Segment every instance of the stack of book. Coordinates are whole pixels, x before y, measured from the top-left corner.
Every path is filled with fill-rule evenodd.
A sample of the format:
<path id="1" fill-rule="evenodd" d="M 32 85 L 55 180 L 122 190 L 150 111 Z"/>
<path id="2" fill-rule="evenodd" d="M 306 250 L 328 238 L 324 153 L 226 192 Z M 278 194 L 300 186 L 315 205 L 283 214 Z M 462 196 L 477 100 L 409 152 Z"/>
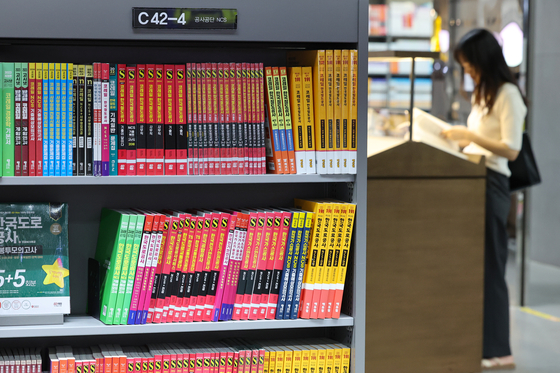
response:
<path id="1" fill-rule="evenodd" d="M 42 360 L 40 348 L 32 348 L 27 347 L 23 348 L 0 348 L 0 373 L 20 372 L 41 373 L 42 371 Z"/>
<path id="2" fill-rule="evenodd" d="M 332 224 L 323 224 L 326 213 L 293 209 L 259 209 L 210 211 L 200 210 L 158 212 L 139 210 L 102 210 L 95 260 L 101 265 L 100 320 L 107 324 L 132 324 L 232 320 L 316 318 L 339 318 L 340 309 L 353 221 L 354 205 L 331 200 L 323 205 L 330 206 L 328 218 L 333 220 Z M 307 295 L 310 301 L 317 296 L 317 302 L 324 301 L 324 312 L 303 312 L 300 308 L 301 295 Z M 324 247 L 314 248 L 315 230 L 329 229 L 325 236 L 337 235 Z M 306 272 L 324 268 L 325 276 L 312 276 L 306 281 Z M 328 260 L 324 260 L 325 250 L 329 253 Z"/>
<path id="3" fill-rule="evenodd" d="M 93 372 L 116 373 L 198 373 L 207 372 L 212 373 L 225 372 L 229 373 L 258 372 L 282 373 L 299 372 L 349 372 L 350 364 L 350 348 L 336 341 L 324 338 L 318 339 L 255 341 L 236 338 L 213 342 L 149 344 L 145 346 L 123 346 L 110 344 L 79 348 L 64 346 L 51 347 L 47 350 L 49 373 L 78 373 Z M 8 358 L 9 367 L 13 361 L 18 362 L 19 353 L 8 349 L 3 351 Z M 21 360 L 21 364 L 24 368 L 28 362 Z"/>

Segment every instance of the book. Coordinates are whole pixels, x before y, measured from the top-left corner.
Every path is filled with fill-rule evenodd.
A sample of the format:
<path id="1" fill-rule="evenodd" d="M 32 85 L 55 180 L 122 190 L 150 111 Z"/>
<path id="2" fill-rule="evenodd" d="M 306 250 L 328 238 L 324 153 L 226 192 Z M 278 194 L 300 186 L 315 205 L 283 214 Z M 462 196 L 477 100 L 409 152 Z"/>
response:
<path id="1" fill-rule="evenodd" d="M 137 164 L 136 175 L 147 175 L 147 160 L 146 156 L 147 148 L 147 122 L 146 118 L 147 108 L 147 101 L 146 64 L 138 64 L 136 67 L 136 79 L 137 83 L 136 92 L 136 127 L 137 131 L 136 146 L 136 162 Z"/>
<path id="2" fill-rule="evenodd" d="M 351 87 L 350 83 L 350 50 L 341 50 L 341 84 L 340 88 L 341 100 L 341 145 L 342 152 L 341 173 L 345 174 L 349 174 L 350 158 L 349 160 L 350 153 L 348 141 L 348 137 L 350 113 L 349 111 L 350 103 L 349 99 L 351 97 L 349 89 Z"/>
<path id="3" fill-rule="evenodd" d="M 349 174 L 357 174 L 357 108 L 358 107 L 357 100 L 357 89 L 358 83 L 357 79 L 358 75 L 358 50 L 350 50 L 350 60 L 349 64 L 350 70 L 349 74 L 350 76 L 350 85 L 349 89 L 350 91 L 349 106 L 350 104 L 349 113 L 349 128 L 347 136 L 348 140 L 349 156 Z"/>
<path id="4" fill-rule="evenodd" d="M 14 141 L 14 128 L 15 96 L 15 67 L 14 63 L 3 63 L 2 88 L 3 107 L 2 128 L 2 176 L 15 176 L 14 155 L 15 150 Z"/>
<path id="5" fill-rule="evenodd" d="M 254 251 L 255 243 L 257 240 L 256 236 L 259 229 L 259 220 L 258 213 L 254 211 L 244 211 L 249 217 L 248 226 L 246 236 L 244 243 L 242 261 L 239 267 L 236 271 L 238 275 L 236 291 L 235 292 L 235 298 L 232 317 L 233 320 L 238 320 L 242 319 L 245 300 L 245 293 L 249 276 L 249 268 L 252 255 Z M 264 219 L 263 219 L 260 226 L 261 230 L 264 224 Z"/>
<path id="6" fill-rule="evenodd" d="M 290 285 L 290 279 L 293 266 L 295 253 L 298 249 L 296 248 L 297 242 L 297 237 L 300 231 L 298 228 L 300 219 L 300 212 L 293 212 L 293 216 L 291 220 L 290 231 L 289 231 L 287 243 L 283 269 L 281 277 L 279 296 L 278 301 L 276 314 L 275 315 L 276 319 L 284 319 L 285 317 L 286 307 Z"/>
<path id="7" fill-rule="evenodd" d="M 49 63 L 43 63 L 43 176 L 51 176 L 54 171 L 50 164 L 49 160 L 51 151 L 50 146 L 50 130 L 51 126 L 50 119 L 51 115 L 50 114 L 51 109 L 54 109 L 51 106 L 51 99 L 55 99 L 51 94 L 49 74 Z"/>
<path id="8" fill-rule="evenodd" d="M 54 176 L 61 176 L 62 166 L 62 138 L 61 115 L 61 63 L 55 63 L 54 66 Z"/>
<path id="9" fill-rule="evenodd" d="M 274 86 L 274 80 L 271 67 L 266 67 L 265 70 L 266 83 L 268 124 L 267 131 L 267 162 L 268 170 L 273 173 L 278 174 L 284 173 L 283 162 L 282 147 L 280 137 L 280 130 L 278 120 L 277 110 Z"/>
<path id="10" fill-rule="evenodd" d="M 93 176 L 101 176 L 101 165 L 102 161 L 101 157 L 102 139 L 101 112 L 102 108 L 101 77 L 101 64 L 96 61 L 93 65 Z"/>
<path id="11" fill-rule="evenodd" d="M 68 165 L 68 100 L 68 63 L 61 63 L 60 66 L 60 138 L 60 176 L 70 176 L 67 171 Z"/>
<path id="12" fill-rule="evenodd" d="M 211 258 L 211 269 L 204 315 L 203 321 L 212 321 L 215 307 L 221 270 L 221 267 L 226 250 L 227 238 L 229 234 L 228 227 L 230 216 L 228 213 L 214 212 L 213 215 L 212 226 L 216 231 L 214 241 L 214 247 L 213 254 Z"/>
<path id="13" fill-rule="evenodd" d="M 100 320 L 106 324 L 112 325 L 115 315 L 115 306 L 118 294 L 121 269 L 126 242 L 126 238 L 130 216 L 119 211 L 103 208 L 101 213 L 95 258 L 100 266 Z"/>
<path id="14" fill-rule="evenodd" d="M 312 66 L 313 84 L 312 90 L 313 94 L 313 112 L 315 141 L 316 169 L 318 174 L 326 174 L 328 169 L 327 154 L 327 105 L 326 94 L 327 89 L 326 85 L 325 54 L 325 50 L 316 50 L 312 51 L 304 51 L 288 52 L 288 66 Z"/>
<path id="15" fill-rule="evenodd" d="M 336 284 L 333 283 L 333 287 L 335 288 L 335 292 L 333 300 L 333 305 L 331 317 L 334 318 L 339 318 L 340 314 L 343 294 L 349 255 L 351 245 L 351 241 L 356 209 L 356 205 L 352 204 L 347 204 L 347 212 L 345 222 L 344 234 L 342 241 L 340 252 L 340 261 L 336 274 Z"/>
<path id="16" fill-rule="evenodd" d="M 176 124 L 176 115 L 175 76 L 174 65 L 166 64 L 164 67 L 164 105 L 165 109 L 164 120 L 164 143 L 165 151 L 164 155 L 165 163 L 164 175 L 176 175 Z"/>
<path id="17" fill-rule="evenodd" d="M 77 172 L 77 176 L 85 176 L 86 167 L 85 162 L 85 145 L 86 139 L 85 135 L 86 125 L 86 103 L 85 82 L 86 76 L 85 69 L 85 65 L 77 65 L 77 101 L 76 105 L 77 119 L 77 153 L 76 157 Z M 44 128 L 44 133 L 46 129 Z"/>
<path id="18" fill-rule="evenodd" d="M 146 124 L 147 122 L 146 131 L 146 175 L 156 175 L 156 157 L 155 153 L 156 141 L 156 111 L 155 72 L 155 65 L 151 64 L 147 64 L 146 67 L 147 76 L 146 81 Z"/>
<path id="19" fill-rule="evenodd" d="M 110 105 L 110 67 L 108 63 L 100 63 L 101 87 L 101 107 L 100 112 L 101 118 L 100 122 L 101 128 L 101 155 L 100 159 L 101 163 L 101 172 L 100 176 L 110 176 L 111 172 L 111 140 Z"/>
<path id="20" fill-rule="evenodd" d="M 220 243 L 223 248 L 222 261 L 220 268 L 216 293 L 213 309 L 212 321 L 218 321 L 220 318 L 221 305 L 222 305 L 225 289 L 228 271 L 232 249 L 234 232 L 237 218 L 237 214 L 221 213 L 222 217 L 221 223 L 222 228 L 220 235 Z"/>
<path id="21" fill-rule="evenodd" d="M 296 277 L 295 288 L 293 298 L 292 306 L 289 318 L 293 319 L 297 319 L 299 312 L 299 308 L 301 300 L 301 293 L 305 271 L 305 266 L 308 259 L 309 246 L 311 235 L 311 230 L 313 222 L 313 213 L 308 211 L 305 215 L 305 220 L 303 228 L 299 260 L 296 273 Z"/>
<path id="22" fill-rule="evenodd" d="M 341 50 L 333 50 L 333 108 L 334 110 L 333 123 L 334 163 L 334 168 L 333 172 L 336 174 L 342 173 L 343 162 L 342 157 L 343 148 L 342 143 L 342 75 L 342 55 Z"/>
<path id="23" fill-rule="evenodd" d="M 0 302 L 4 306 L 0 311 L 0 316 L 12 316 L 70 314 L 69 264 L 68 253 L 68 205 L 63 203 L 5 203 L 0 205 L 0 255 L 2 259 L 2 269 L 6 272 L 5 277 L 12 277 L 11 290 L 0 295 Z"/>
<path id="24" fill-rule="evenodd" d="M 282 114 L 284 118 L 284 123 L 286 132 L 287 154 L 288 158 L 289 174 L 296 174 L 296 165 L 294 143 L 294 138 L 292 124 L 292 117 L 290 105 L 290 100 L 288 86 L 288 80 L 287 71 L 286 67 L 279 67 L 280 84 L 282 101 Z"/>
<path id="25" fill-rule="evenodd" d="M 121 176 L 127 175 L 127 110 L 126 112 L 127 104 L 127 71 L 125 64 L 118 64 L 117 69 L 118 78 L 117 83 L 117 127 L 118 141 L 117 145 L 118 165 L 118 175 Z"/>
<path id="26" fill-rule="evenodd" d="M 151 304 L 152 302 L 152 294 L 157 293 L 157 289 L 155 286 L 159 278 L 158 269 L 158 263 L 161 263 L 162 250 L 161 249 L 163 238 L 163 233 L 166 217 L 162 214 L 157 214 L 154 218 L 154 225 L 150 240 L 150 245 L 148 251 L 147 266 L 149 265 L 149 271 L 143 280 L 141 294 L 138 308 L 142 310 L 140 320 L 139 317 L 139 312 L 137 312 L 137 316 L 135 324 L 144 324 L 147 322 Z"/>
<path id="27" fill-rule="evenodd" d="M 120 325 L 127 325 L 129 320 L 129 312 L 131 308 L 131 303 L 134 290 L 135 292 L 136 285 L 135 281 L 137 272 L 141 245 L 144 244 L 144 229 L 145 215 L 141 214 L 137 214 L 136 219 L 136 224 L 133 235 L 132 248 L 130 256 L 129 266 L 126 281 L 126 286 L 121 314 Z M 123 261 L 123 268 L 125 264 Z M 127 244 L 128 246 L 128 239 Z"/>
<path id="28" fill-rule="evenodd" d="M 279 134 L 280 140 L 280 144 L 282 151 L 282 169 L 284 174 L 288 174 L 291 173 L 289 161 L 287 142 L 287 137 L 285 121 L 283 113 L 282 94 L 282 90 L 280 78 L 279 71 L 278 67 L 272 67 L 273 84 L 275 95 L 277 115 Z"/>
<path id="29" fill-rule="evenodd" d="M 159 233 L 161 236 L 161 240 L 158 239 L 157 247 L 159 247 L 159 251 L 157 261 L 155 255 L 153 260 L 156 264 L 154 272 L 154 278 L 150 282 L 151 286 L 151 295 L 149 301 L 149 306 L 146 321 L 142 323 L 150 323 L 154 322 L 156 313 L 156 307 L 158 303 L 162 306 L 163 305 L 165 293 L 163 293 L 160 284 L 165 285 L 162 281 L 164 261 L 169 254 L 168 243 L 167 241 L 169 233 L 171 219 L 170 215 L 162 214 L 159 226 Z M 160 318 L 164 308 L 160 307 Z"/>
<path id="30" fill-rule="evenodd" d="M 35 95 L 36 101 L 36 110 L 35 121 L 36 129 L 35 142 L 36 144 L 35 149 L 36 171 L 36 176 L 43 176 L 43 108 L 43 74 L 42 63 L 35 63 L 36 87 Z"/>
<path id="31" fill-rule="evenodd" d="M 314 116 L 314 106 L 313 76 L 311 67 L 302 67 L 302 78 L 303 110 L 304 130 L 303 128 L 305 142 L 304 143 L 306 168 L 309 174 L 315 174 L 317 169 L 316 162 L 315 139 Z"/>
<path id="32" fill-rule="evenodd" d="M 129 215 L 129 220 L 124 241 L 124 249 L 122 258 L 122 262 L 119 279 L 118 291 L 115 306 L 115 311 L 113 321 L 113 325 L 119 325 L 121 322 L 128 277 L 128 272 L 130 268 L 130 264 L 134 239 L 136 232 L 136 226 L 138 215 L 131 211 L 123 210 L 119 212 Z M 125 307 L 128 311 L 129 306 Z"/>
<path id="33" fill-rule="evenodd" d="M 289 100 L 293 123 L 293 138 L 296 169 L 296 174 L 305 174 L 309 173 L 307 166 L 305 150 L 306 152 L 306 137 L 304 117 L 304 112 L 302 82 L 302 67 L 290 67 L 288 71 L 290 84 L 289 85 Z"/>
<path id="34" fill-rule="evenodd" d="M 66 176 L 74 176 L 74 151 L 73 153 L 75 138 L 75 113 L 74 109 L 75 105 L 75 92 L 74 77 L 75 73 L 74 64 L 68 62 L 67 67 L 67 79 L 66 86 L 67 90 L 66 99 L 67 123 L 67 155 Z"/>
<path id="35" fill-rule="evenodd" d="M 29 83 L 29 110 L 28 114 L 29 126 L 28 138 L 29 136 L 28 146 L 29 168 L 29 176 L 37 176 L 37 162 L 35 157 L 37 144 L 36 137 L 37 133 L 36 126 L 37 106 L 36 85 L 36 63 L 28 63 Z M 1 66 L 0 68 L 0 76 L 1 74 Z M 1 148 L 0 153 L 1 155 Z"/>
<path id="36" fill-rule="evenodd" d="M 30 176 L 29 153 L 29 67 L 27 63 L 22 63 L 21 97 L 21 176 Z"/>
<path id="37" fill-rule="evenodd" d="M 155 138 L 155 175 L 164 175 L 164 123 L 165 119 L 164 112 L 164 65 L 158 64 L 155 67 L 155 84 L 154 82 L 155 90 L 154 98 L 155 116 L 155 130 L 154 134 Z"/>
<path id="38" fill-rule="evenodd" d="M 291 267 L 289 275 L 289 283 L 284 311 L 284 319 L 292 319 L 295 294 L 296 290 L 298 287 L 298 274 L 301 262 L 300 258 L 302 255 L 302 245 L 306 214 L 305 212 L 300 212 L 298 222 L 293 254 Z"/>
<path id="39" fill-rule="evenodd" d="M 109 66 L 109 144 L 110 142 L 109 151 L 109 175 L 114 176 L 118 175 L 118 127 L 117 120 L 118 112 L 117 105 L 118 101 L 117 76 L 117 65 L 111 63 Z"/>
<path id="40" fill-rule="evenodd" d="M 260 305 L 258 313 L 258 319 L 266 319 L 268 309 L 271 290 L 273 279 L 273 275 L 277 249 L 280 238 L 283 211 L 275 210 L 274 212 L 272 234 L 271 233 L 270 243 L 267 255 L 268 255 L 264 277 L 264 284 L 262 289 Z"/>
<path id="41" fill-rule="evenodd" d="M 178 65 L 175 65 L 175 83 L 176 107 L 177 145 L 177 175 L 188 175 L 188 139 L 189 133 L 187 127 L 187 114 L 186 95 L 187 97 L 185 71 L 186 65 L 182 64 Z"/>
<path id="42" fill-rule="evenodd" d="M 135 176 L 137 173 L 137 168 L 136 164 L 137 160 L 136 150 L 137 148 L 136 143 L 137 139 L 136 116 L 136 98 L 137 94 L 136 89 L 136 65 L 127 65 L 126 68 L 127 75 L 126 82 L 126 93 L 127 97 L 126 102 L 126 121 L 127 125 L 126 142 L 126 158 L 127 168 L 126 175 L 131 176 Z"/>
<path id="43" fill-rule="evenodd" d="M 14 151 L 12 155 L 14 166 L 14 176 L 22 176 L 22 167 L 21 165 L 22 161 L 21 156 L 22 158 L 21 120 L 21 116 L 22 86 L 21 88 L 22 80 L 22 63 L 15 63 L 14 66 L 14 127 L 13 131 L 14 133 Z"/>
<path id="44" fill-rule="evenodd" d="M 85 130 L 85 173 L 86 176 L 93 176 L 94 156 L 94 102 L 93 95 L 94 91 L 93 82 L 93 65 L 89 64 L 85 66 Z"/>
<path id="45" fill-rule="evenodd" d="M 78 65 L 73 64 L 72 71 L 73 80 L 72 81 L 72 90 L 73 94 L 72 101 L 72 131 L 71 135 L 72 141 L 72 176 L 78 176 L 78 146 L 79 138 L 78 136 L 79 120 L 78 118 L 80 114 L 79 101 L 79 86 L 78 69 Z M 37 64 L 37 76 L 39 76 L 39 64 Z M 37 83 L 39 88 L 39 80 Z M 39 133 L 39 126 L 38 131 Z"/>
<path id="46" fill-rule="evenodd" d="M 268 254 L 270 250 L 271 242 L 274 226 L 275 212 L 266 210 L 265 213 L 265 217 L 264 226 L 262 230 L 262 237 L 260 241 L 258 249 L 256 250 L 256 269 L 254 277 L 254 281 L 249 302 L 249 310 L 248 318 L 251 320 L 255 320 L 259 319 L 261 302 L 262 295 L 265 289 L 266 278 L 268 259 Z"/>
<path id="47" fill-rule="evenodd" d="M 266 319 L 276 319 L 276 313 L 280 291 L 286 251 L 286 248 L 288 241 L 292 218 L 292 212 L 288 211 L 282 211 L 281 218 L 281 224 L 278 235 L 276 248 L 275 249 L 275 256 L 268 304 L 267 309 Z"/>
<path id="48" fill-rule="evenodd" d="M 325 92 L 326 112 L 326 135 L 327 157 L 327 173 L 331 175 L 335 173 L 335 130 L 334 105 L 334 50 L 325 50 L 325 84 L 326 88 Z"/>

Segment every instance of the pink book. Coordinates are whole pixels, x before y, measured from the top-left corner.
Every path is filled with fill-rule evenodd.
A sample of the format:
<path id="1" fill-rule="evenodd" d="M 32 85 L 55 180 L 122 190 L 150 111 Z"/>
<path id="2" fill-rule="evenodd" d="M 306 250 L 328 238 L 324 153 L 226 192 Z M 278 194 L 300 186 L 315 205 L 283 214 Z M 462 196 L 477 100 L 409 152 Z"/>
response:
<path id="1" fill-rule="evenodd" d="M 143 232 L 135 277 L 131 303 L 130 307 L 128 320 L 127 324 L 131 325 L 135 324 L 136 317 L 142 289 L 142 285 L 147 259 L 150 238 L 151 236 L 155 214 L 146 214 L 145 219 Z"/>
<path id="2" fill-rule="evenodd" d="M 251 249 L 249 260 L 249 265 L 247 271 L 247 275 L 242 304 L 242 312 L 241 319 L 248 320 L 251 306 L 251 303 L 256 276 L 257 267 L 259 259 L 259 255 L 263 242 L 264 236 L 266 229 L 266 213 L 260 210 L 257 214 L 258 218 L 257 223 L 257 227 Z"/>
<path id="3" fill-rule="evenodd" d="M 265 282 L 262 291 L 258 314 L 258 319 L 265 319 L 267 315 L 267 311 L 269 303 L 269 298 L 276 255 L 279 240 L 282 217 L 282 211 L 274 211 L 274 215 L 273 226 L 269 249 L 267 255 L 268 255 L 265 274 L 264 276 Z"/>
<path id="4" fill-rule="evenodd" d="M 213 310 L 215 301 L 223 255 L 225 249 L 227 234 L 227 221 L 223 221 L 220 212 L 214 211 L 216 212 L 212 212 L 212 220 L 211 224 L 213 229 L 215 232 L 209 244 L 213 246 L 210 265 L 210 276 L 208 280 L 207 293 L 203 316 L 203 321 L 212 321 Z"/>
<path id="5" fill-rule="evenodd" d="M 195 316 L 196 306 L 198 302 L 198 286 L 196 282 L 197 276 L 201 276 L 201 272 L 197 268 L 197 264 L 199 260 L 200 243 L 201 243 L 205 220 L 203 216 L 196 216 L 196 228 L 193 246 L 191 265 L 189 269 L 194 275 L 188 309 L 187 320 L 189 322 L 195 321 Z"/>
<path id="6" fill-rule="evenodd" d="M 275 215 L 273 211 L 266 211 L 265 216 L 265 221 L 263 229 L 263 233 L 258 252 L 257 264 L 254 281 L 252 294 L 250 300 L 249 319 L 254 321 L 258 319 L 262 293 L 266 282 L 266 269 L 268 261 L 268 251 L 269 253 L 273 229 L 274 224 L 273 224 Z"/>
<path id="7" fill-rule="evenodd" d="M 262 141 L 259 147 L 260 149 L 260 174 L 266 174 L 266 152 L 264 142 L 265 113 L 264 104 L 264 82 L 263 78 L 264 74 L 264 68 L 263 63 L 258 63 L 258 83 L 257 87 L 260 95 L 260 99 L 258 102 L 258 110 L 260 114 L 260 125 L 261 137 Z"/>
<path id="8" fill-rule="evenodd" d="M 268 303 L 266 318 L 269 319 L 275 319 L 281 281 L 281 277 L 284 264 L 284 258 L 291 221 L 292 213 L 284 211 L 282 214 L 281 226 L 279 231 L 279 235 L 276 248 L 274 265 Z"/>
<path id="9" fill-rule="evenodd" d="M 251 212 L 247 212 L 249 215 L 249 220 L 245 243 L 244 244 L 243 256 L 239 267 L 239 271 L 235 273 L 238 275 L 236 283 L 237 285 L 235 291 L 232 314 L 232 320 L 242 320 L 245 291 L 250 274 L 249 270 L 252 252 L 254 251 L 256 237 L 258 229 L 258 213 L 254 211 Z"/>
<path id="10" fill-rule="evenodd" d="M 101 172 L 102 176 L 109 176 L 110 146 L 109 141 L 110 143 L 109 106 L 109 63 L 101 63 L 101 129 L 102 133 L 101 144 Z"/>
<path id="11" fill-rule="evenodd" d="M 226 223 L 227 225 L 225 230 L 225 246 L 223 250 L 222 262 L 219 274 L 218 284 L 214 301 L 212 316 L 212 321 L 218 321 L 220 318 L 220 312 L 226 283 L 226 279 L 231 256 L 234 231 L 237 218 L 236 214 L 222 213 L 222 224 Z"/>
<path id="12" fill-rule="evenodd" d="M 144 292 L 144 283 L 143 285 L 144 299 L 144 303 L 143 307 L 141 324 L 145 324 L 147 321 L 151 301 L 151 297 L 153 289 L 153 287 L 158 284 L 154 284 L 155 275 L 158 262 L 159 254 L 161 250 L 161 246 L 163 235 L 163 228 L 165 220 L 165 216 L 162 214 L 157 214 L 157 218 L 158 222 L 157 226 L 157 230 L 155 233 L 155 237 L 152 235 L 150 242 L 149 254 L 152 249 L 150 245 L 154 244 L 153 253 L 151 263 L 149 269 L 149 276 L 147 277 L 146 288 Z M 154 224 L 154 231 L 156 228 Z"/>
<path id="13" fill-rule="evenodd" d="M 187 239 L 185 247 L 185 254 L 184 258 L 183 271 L 186 275 L 184 287 L 181 302 L 181 312 L 179 320 L 181 322 L 186 322 L 187 320 L 188 311 L 194 278 L 194 271 L 189 270 L 194 260 L 193 256 L 194 249 L 193 244 L 196 230 L 197 216 L 190 216 Z"/>

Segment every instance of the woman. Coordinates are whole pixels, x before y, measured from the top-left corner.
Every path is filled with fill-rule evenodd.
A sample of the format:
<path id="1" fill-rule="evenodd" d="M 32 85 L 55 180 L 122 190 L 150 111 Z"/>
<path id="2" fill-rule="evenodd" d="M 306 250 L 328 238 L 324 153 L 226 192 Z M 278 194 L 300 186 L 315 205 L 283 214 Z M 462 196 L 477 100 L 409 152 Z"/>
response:
<path id="1" fill-rule="evenodd" d="M 509 175 L 508 161 L 515 160 L 521 147 L 523 125 L 527 111 L 523 97 L 511 72 L 505 61 L 500 45 L 492 33 L 483 29 L 475 29 L 465 35 L 455 49 L 454 57 L 461 65 L 465 73 L 469 74 L 475 83 L 472 101 L 472 110 L 467 121 L 467 127 L 456 126 L 441 133 L 443 137 L 458 141 L 464 153 L 481 154 L 486 157 L 487 172 L 486 197 L 484 295 L 484 329 L 482 366 L 486 369 L 506 369 L 515 367 L 509 344 L 509 304 L 505 273 L 507 254 L 507 218 L 510 208 Z"/>

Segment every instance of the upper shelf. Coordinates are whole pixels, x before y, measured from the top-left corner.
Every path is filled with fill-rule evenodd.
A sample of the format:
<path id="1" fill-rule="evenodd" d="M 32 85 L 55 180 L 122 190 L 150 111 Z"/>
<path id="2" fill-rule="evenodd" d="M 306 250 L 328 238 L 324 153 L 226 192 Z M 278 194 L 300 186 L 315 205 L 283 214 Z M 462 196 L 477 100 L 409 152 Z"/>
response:
<path id="1" fill-rule="evenodd" d="M 440 52 L 418 51 L 402 51 L 391 50 L 387 51 L 368 51 L 368 60 L 380 60 L 387 61 L 395 59 L 407 58 L 430 59 L 436 59 L 440 58 Z"/>
<path id="2" fill-rule="evenodd" d="M 354 326 L 353 316 L 341 315 L 339 319 L 307 320 L 303 319 L 289 320 L 265 320 L 243 321 L 209 322 L 187 323 L 152 324 L 140 325 L 106 325 L 90 316 L 72 316 L 66 317 L 63 325 L 41 325 L 19 326 L 0 326 L 0 333 L 3 338 L 57 337 L 66 336 L 78 336 L 140 334 L 194 332 L 201 332 L 246 330 L 282 329 L 335 327 Z"/>
<path id="3" fill-rule="evenodd" d="M 308 0 L 269 1 L 264 7 L 261 1 L 253 0 L 235 1 L 213 0 L 194 0 L 187 2 L 180 0 L 168 0 L 163 4 L 149 0 L 98 0 L 94 1 L 80 0 L 60 0 L 56 1 L 28 0 L 4 1 L 0 15 L 0 34 L 2 38 L 76 39 L 137 40 L 233 41 L 240 42 L 295 42 L 358 43 L 358 0 L 347 1 L 325 0 L 318 7 L 316 1 Z M 132 28 L 132 7 L 199 8 L 232 8 L 238 10 L 238 30 L 228 31 L 207 30 L 203 31 L 183 30 L 141 30 Z"/>
<path id="4" fill-rule="evenodd" d="M 279 175 L 268 174 L 264 175 L 232 175 L 222 176 L 218 175 L 214 176 L 119 176 L 101 177 L 83 176 L 61 177 L 0 177 L 0 186 L 5 185 L 14 185 L 18 186 L 27 185 L 142 185 L 197 184 L 245 184 L 288 183 L 309 183 L 354 182 L 356 178 L 355 175 Z"/>

